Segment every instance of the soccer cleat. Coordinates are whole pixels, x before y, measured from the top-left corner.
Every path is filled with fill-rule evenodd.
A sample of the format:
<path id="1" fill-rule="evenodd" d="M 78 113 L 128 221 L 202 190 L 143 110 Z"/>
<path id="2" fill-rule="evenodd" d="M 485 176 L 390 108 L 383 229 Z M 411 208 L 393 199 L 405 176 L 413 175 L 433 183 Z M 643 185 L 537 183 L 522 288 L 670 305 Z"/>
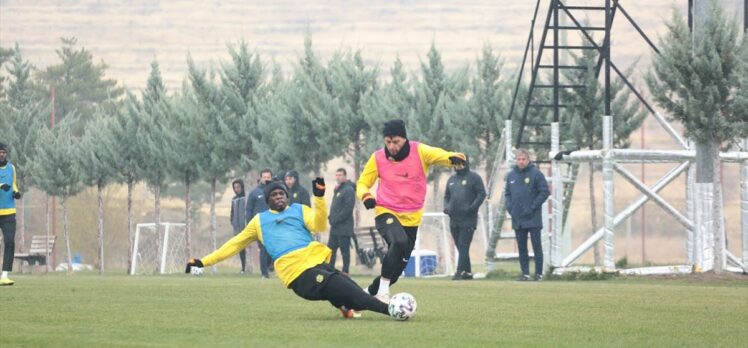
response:
<path id="1" fill-rule="evenodd" d="M 339 309 L 343 317 L 347 319 L 359 318 L 361 317 L 361 313 L 356 311 L 352 309 L 346 309 L 345 306 L 341 306 Z"/>
<path id="2" fill-rule="evenodd" d="M 538 281 L 542 281 L 543 279 L 543 275 L 541 274 L 536 274 L 535 276 L 535 280 Z"/>
<path id="3" fill-rule="evenodd" d="M 1 278 L 0 281 L 0 286 L 10 286 L 14 284 L 15 282 L 12 280 L 6 277 L 7 278 Z"/>
<path id="4" fill-rule="evenodd" d="M 389 304 L 390 300 L 390 295 L 387 293 L 379 293 L 373 297 L 375 297 L 377 299 L 382 302 L 386 304 Z"/>
<path id="5" fill-rule="evenodd" d="M 521 276 L 516 280 L 519 281 L 528 281 L 530 280 L 530 276 L 526 274 L 525 274 Z"/>
<path id="6" fill-rule="evenodd" d="M 468 272 L 463 272 L 461 276 L 461 279 L 464 280 L 470 280 L 474 279 L 473 274 Z"/>
<path id="7" fill-rule="evenodd" d="M 452 280 L 462 280 L 463 278 L 463 273 L 462 271 L 458 271 L 453 275 Z"/>

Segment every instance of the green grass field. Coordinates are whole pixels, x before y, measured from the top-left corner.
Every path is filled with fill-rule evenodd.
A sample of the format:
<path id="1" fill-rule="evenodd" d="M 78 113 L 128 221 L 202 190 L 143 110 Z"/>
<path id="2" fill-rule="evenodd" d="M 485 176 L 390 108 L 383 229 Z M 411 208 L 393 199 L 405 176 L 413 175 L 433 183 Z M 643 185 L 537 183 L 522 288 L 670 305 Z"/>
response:
<path id="1" fill-rule="evenodd" d="M 686 346 L 711 347 L 744 347 L 748 341 L 748 277 L 736 276 L 726 279 L 695 281 L 688 279 L 616 279 L 601 281 L 551 281 L 522 283 L 508 280 L 478 280 L 459 283 L 444 279 L 404 279 L 394 287 L 393 292 L 405 291 L 414 294 L 419 305 L 416 317 L 412 321 L 398 322 L 383 315 L 365 312 L 361 319 L 344 319 L 328 303 L 304 301 L 282 287 L 277 279 L 263 280 L 255 276 L 224 274 L 195 277 L 183 275 L 163 276 L 138 276 L 85 274 L 69 275 L 13 275 L 17 285 L 0 288 L 0 347 L 382 347 L 613 346 L 636 347 Z M 372 277 L 354 277 L 362 285 Z"/>

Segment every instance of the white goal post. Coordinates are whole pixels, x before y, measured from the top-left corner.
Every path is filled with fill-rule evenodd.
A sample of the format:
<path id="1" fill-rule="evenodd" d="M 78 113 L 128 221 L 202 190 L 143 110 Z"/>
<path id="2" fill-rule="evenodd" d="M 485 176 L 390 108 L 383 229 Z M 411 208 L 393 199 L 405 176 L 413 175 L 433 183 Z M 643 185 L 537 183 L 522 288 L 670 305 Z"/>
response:
<path id="1" fill-rule="evenodd" d="M 163 274 L 176 273 L 180 272 L 183 265 L 188 256 L 186 253 L 186 248 L 185 223 L 178 223 L 162 222 L 160 225 L 160 231 L 156 231 L 156 223 L 143 223 L 137 224 L 133 244 L 133 250 L 130 271 L 130 275 L 143 274 Z"/>

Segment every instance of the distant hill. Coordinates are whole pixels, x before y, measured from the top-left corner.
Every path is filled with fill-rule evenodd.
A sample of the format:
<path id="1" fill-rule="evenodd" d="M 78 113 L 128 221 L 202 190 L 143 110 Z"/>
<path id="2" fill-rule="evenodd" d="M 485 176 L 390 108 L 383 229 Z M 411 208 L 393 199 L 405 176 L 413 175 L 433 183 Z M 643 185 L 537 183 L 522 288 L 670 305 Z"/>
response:
<path id="1" fill-rule="evenodd" d="M 314 47 L 324 60 L 340 48 L 361 49 L 368 64 L 378 64 L 385 74 L 398 56 L 409 70 L 417 70 L 432 42 L 437 45 L 448 70 L 472 63 L 486 42 L 505 59 L 507 69 L 519 65 L 528 33 L 535 2 L 530 0 L 420 1 L 295 1 L 291 0 L 263 1 L 229 0 L 220 1 L 98 0 L 0 0 L 0 46 L 9 47 L 18 42 L 25 57 L 39 68 L 58 62 L 55 51 L 60 45 L 59 37 L 73 36 L 98 59 L 109 64 L 108 74 L 130 88 L 143 88 L 147 79 L 150 61 L 158 59 L 168 88 L 178 88 L 186 72 L 186 57 L 189 52 L 198 63 L 215 64 L 228 57 L 226 46 L 244 39 L 267 60 L 273 59 L 289 71 L 303 50 L 305 32 L 312 32 Z M 621 2 L 646 32 L 654 38 L 663 31 L 662 21 L 670 16 L 673 5 L 685 10 L 687 0 L 662 1 L 633 0 Z M 650 51 L 629 25 L 624 26 L 624 17 L 618 16 L 614 37 L 613 58 L 624 67 L 639 57 L 641 67 L 648 65 Z M 722 0 L 726 5 L 741 13 L 743 0 Z M 599 5 L 604 1 L 575 1 L 567 3 Z M 545 17 L 547 3 L 539 14 L 539 27 Z"/>

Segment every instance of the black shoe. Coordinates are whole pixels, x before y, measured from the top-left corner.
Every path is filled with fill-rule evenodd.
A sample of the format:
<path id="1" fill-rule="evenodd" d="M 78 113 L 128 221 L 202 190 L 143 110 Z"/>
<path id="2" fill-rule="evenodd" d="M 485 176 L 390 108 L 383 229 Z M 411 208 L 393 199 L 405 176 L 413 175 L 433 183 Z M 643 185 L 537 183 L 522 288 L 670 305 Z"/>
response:
<path id="1" fill-rule="evenodd" d="M 519 281 L 529 281 L 531 279 L 529 275 L 526 274 L 521 276 L 516 280 Z"/>
<path id="2" fill-rule="evenodd" d="M 543 275 L 541 274 L 536 274 L 535 277 L 535 281 L 542 281 L 543 279 Z"/>
<path id="3" fill-rule="evenodd" d="M 460 280 L 464 279 L 463 276 L 464 273 L 462 271 L 458 271 L 453 275 L 452 280 Z"/>
<path id="4" fill-rule="evenodd" d="M 461 280 L 470 280 L 474 279 L 473 274 L 468 272 L 464 272 L 463 271 Z"/>

